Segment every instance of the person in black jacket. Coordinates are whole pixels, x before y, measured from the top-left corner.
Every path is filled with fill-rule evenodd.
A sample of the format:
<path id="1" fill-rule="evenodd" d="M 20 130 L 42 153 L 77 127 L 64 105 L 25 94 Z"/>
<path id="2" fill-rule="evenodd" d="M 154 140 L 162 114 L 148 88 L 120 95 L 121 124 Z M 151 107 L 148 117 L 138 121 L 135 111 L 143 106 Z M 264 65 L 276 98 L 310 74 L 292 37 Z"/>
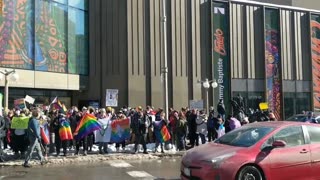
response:
<path id="1" fill-rule="evenodd" d="M 3 142 L 6 136 L 6 128 L 5 130 L 6 126 L 5 119 L 2 117 L 0 117 L 0 162 L 4 162 L 4 155 L 2 147 Z"/>
<path id="2" fill-rule="evenodd" d="M 64 115 L 62 111 L 59 111 L 59 115 L 54 119 L 51 125 L 54 131 L 55 135 L 56 154 L 56 156 L 59 156 L 60 154 L 60 150 L 62 146 L 63 150 L 63 155 L 66 156 L 67 154 L 67 141 L 61 141 L 59 131 L 61 127 L 61 122 L 62 120 L 66 120 L 66 116 Z"/>
<path id="3" fill-rule="evenodd" d="M 144 154 L 148 154 L 146 145 L 146 141 L 148 129 L 149 125 L 150 127 L 150 122 L 147 117 L 146 119 L 143 113 L 142 107 L 138 106 L 137 111 L 133 116 L 131 126 L 132 129 L 134 134 L 135 134 L 135 142 L 134 153 L 138 153 L 138 145 L 141 144 L 142 144 L 144 150 L 143 152 Z"/>
<path id="4" fill-rule="evenodd" d="M 197 109 L 193 109 L 191 114 L 189 116 L 187 120 L 188 121 L 189 137 L 191 148 L 194 147 L 197 135 L 196 133 L 197 129 L 196 119 L 198 118 L 198 113 Z"/>
<path id="5" fill-rule="evenodd" d="M 224 99 L 220 99 L 218 105 L 217 104 L 217 109 L 218 115 L 220 115 L 225 122 L 225 115 L 226 111 L 225 110 L 225 106 L 223 100 Z"/>

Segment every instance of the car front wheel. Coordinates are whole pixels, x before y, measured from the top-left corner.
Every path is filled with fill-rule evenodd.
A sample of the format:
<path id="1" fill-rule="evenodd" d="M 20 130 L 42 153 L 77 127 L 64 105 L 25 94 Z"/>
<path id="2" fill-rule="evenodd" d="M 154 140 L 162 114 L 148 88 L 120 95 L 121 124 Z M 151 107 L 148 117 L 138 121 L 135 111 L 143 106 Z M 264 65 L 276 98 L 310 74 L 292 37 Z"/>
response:
<path id="1" fill-rule="evenodd" d="M 260 170 L 254 166 L 247 166 L 243 167 L 240 171 L 238 175 L 237 180 L 262 180 L 264 179 L 262 174 Z"/>

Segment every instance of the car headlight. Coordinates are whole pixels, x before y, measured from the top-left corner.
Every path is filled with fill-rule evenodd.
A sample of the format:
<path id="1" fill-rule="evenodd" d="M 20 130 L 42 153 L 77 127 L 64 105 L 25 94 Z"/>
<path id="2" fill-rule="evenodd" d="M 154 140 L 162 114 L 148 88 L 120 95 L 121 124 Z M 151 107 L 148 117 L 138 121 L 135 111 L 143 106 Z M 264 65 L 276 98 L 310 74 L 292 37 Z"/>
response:
<path id="1" fill-rule="evenodd" d="M 203 162 L 210 163 L 213 165 L 213 168 L 219 168 L 221 163 L 225 160 L 235 155 L 235 152 L 230 153 L 226 154 L 225 154 L 214 158 L 210 160 L 203 160 Z"/>

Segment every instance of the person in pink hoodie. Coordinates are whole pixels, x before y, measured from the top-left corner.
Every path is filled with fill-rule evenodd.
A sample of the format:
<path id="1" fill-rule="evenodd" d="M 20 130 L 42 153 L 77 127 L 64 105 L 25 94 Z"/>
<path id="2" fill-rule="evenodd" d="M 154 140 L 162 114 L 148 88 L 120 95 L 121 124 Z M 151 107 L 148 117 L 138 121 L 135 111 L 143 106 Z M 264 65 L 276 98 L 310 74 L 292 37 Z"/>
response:
<path id="1" fill-rule="evenodd" d="M 228 118 L 230 130 L 233 130 L 237 128 L 241 127 L 241 124 L 239 120 L 232 116 L 229 117 L 231 118 Z"/>

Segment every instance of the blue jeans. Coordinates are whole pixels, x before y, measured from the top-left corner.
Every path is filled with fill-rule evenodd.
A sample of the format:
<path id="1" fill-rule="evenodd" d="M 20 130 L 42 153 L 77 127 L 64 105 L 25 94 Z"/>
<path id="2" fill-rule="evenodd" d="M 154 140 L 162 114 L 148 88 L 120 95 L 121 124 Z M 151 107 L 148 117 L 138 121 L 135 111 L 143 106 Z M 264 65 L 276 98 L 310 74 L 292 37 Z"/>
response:
<path id="1" fill-rule="evenodd" d="M 199 144 L 199 135 L 201 139 L 201 143 L 204 144 L 206 143 L 206 139 L 204 134 L 199 133 L 198 135 L 197 133 L 196 140 L 196 146 L 200 145 Z"/>
<path id="2" fill-rule="evenodd" d="M 28 164 L 30 159 L 32 158 L 32 154 L 34 150 L 35 148 L 37 152 L 37 154 L 41 162 L 45 161 L 44 160 L 44 156 L 43 158 L 41 146 L 38 140 L 39 139 L 30 139 L 30 145 L 27 152 L 25 160 L 25 163 L 23 164 Z"/>
<path id="3" fill-rule="evenodd" d="M 177 150 L 185 150 L 185 135 L 183 134 L 176 134 L 177 148 Z"/>

